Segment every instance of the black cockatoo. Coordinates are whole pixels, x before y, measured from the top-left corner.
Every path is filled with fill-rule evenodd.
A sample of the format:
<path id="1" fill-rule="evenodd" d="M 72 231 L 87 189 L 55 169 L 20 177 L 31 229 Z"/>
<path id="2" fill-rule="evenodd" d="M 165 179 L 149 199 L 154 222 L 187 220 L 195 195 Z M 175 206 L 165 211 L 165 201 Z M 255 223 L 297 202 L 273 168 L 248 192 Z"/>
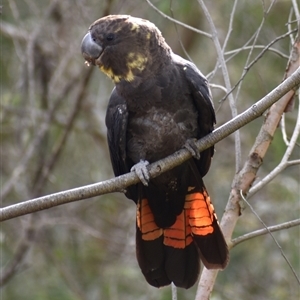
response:
<path id="1" fill-rule="evenodd" d="M 125 195 L 137 204 L 136 251 L 138 263 L 148 283 L 156 287 L 166 286 L 172 282 L 178 287 L 189 288 L 197 281 L 200 267 L 200 258 L 207 269 L 224 268 L 228 262 L 228 248 L 218 223 L 214 209 L 202 179 L 208 171 L 214 151 L 212 147 L 200 153 L 195 146 L 195 141 L 211 132 L 214 128 L 215 116 L 210 90 L 206 79 L 194 64 L 173 53 L 156 26 L 152 23 L 146 20 L 125 15 L 109 15 L 94 22 L 83 39 L 81 47 L 83 56 L 87 63 L 97 66 L 114 81 L 115 85 L 110 98 L 106 116 L 107 136 L 113 170 L 116 176 L 135 170 L 142 183 L 129 187 Z M 147 165 L 171 154 L 184 147 L 190 150 L 193 157 L 179 166 L 150 180 Z"/>

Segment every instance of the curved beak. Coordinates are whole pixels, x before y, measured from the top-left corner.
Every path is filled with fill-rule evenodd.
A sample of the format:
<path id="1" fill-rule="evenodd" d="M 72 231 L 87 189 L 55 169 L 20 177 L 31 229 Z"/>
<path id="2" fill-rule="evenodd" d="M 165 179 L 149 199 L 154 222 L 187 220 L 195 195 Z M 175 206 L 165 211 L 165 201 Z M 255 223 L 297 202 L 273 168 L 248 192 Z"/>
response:
<path id="1" fill-rule="evenodd" d="M 84 58 L 88 63 L 93 63 L 91 64 L 95 65 L 95 61 L 101 54 L 103 50 L 103 48 L 92 39 L 90 32 L 88 32 L 84 37 L 81 44 L 81 51 Z"/>

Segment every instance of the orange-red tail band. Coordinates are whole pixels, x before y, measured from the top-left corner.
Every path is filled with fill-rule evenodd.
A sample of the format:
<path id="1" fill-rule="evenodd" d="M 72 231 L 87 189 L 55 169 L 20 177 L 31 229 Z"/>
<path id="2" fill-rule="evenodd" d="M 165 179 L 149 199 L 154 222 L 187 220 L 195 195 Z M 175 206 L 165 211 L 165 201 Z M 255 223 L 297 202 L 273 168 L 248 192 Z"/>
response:
<path id="1" fill-rule="evenodd" d="M 214 229 L 212 225 L 214 218 L 218 219 L 215 214 L 213 205 L 211 203 L 209 195 L 204 191 L 203 193 L 197 192 L 186 195 L 185 210 L 189 210 L 189 224 L 191 227 L 192 234 L 203 236 L 213 233 Z"/>
<path id="2" fill-rule="evenodd" d="M 178 215 L 175 222 L 171 227 L 165 228 L 160 228 L 156 225 L 153 214 L 151 210 L 147 199 L 143 199 L 138 202 L 137 209 L 137 226 L 141 232 L 143 240 L 148 241 L 154 240 L 163 235 L 164 237 L 163 241 L 164 245 L 180 249 L 183 249 L 187 246 L 192 243 L 193 240 L 192 235 L 205 236 L 214 232 L 213 221 L 215 217 L 214 208 L 210 201 L 208 194 L 204 191 L 203 193 L 198 192 L 190 193 L 186 195 L 184 208 L 180 215 Z"/>
<path id="3" fill-rule="evenodd" d="M 176 221 L 172 226 L 165 229 L 164 230 L 164 243 L 166 246 L 170 246 L 176 248 L 180 248 L 182 249 L 192 243 L 191 228 L 188 222 L 187 210 L 186 212 L 185 208 L 178 217 L 177 215 Z"/>
<path id="4" fill-rule="evenodd" d="M 147 199 L 143 199 L 140 201 L 138 201 L 137 208 L 137 225 L 142 234 L 142 239 L 147 241 L 154 240 L 160 237 L 163 233 L 163 229 L 159 228 L 155 223 L 153 214 L 151 210 Z"/>

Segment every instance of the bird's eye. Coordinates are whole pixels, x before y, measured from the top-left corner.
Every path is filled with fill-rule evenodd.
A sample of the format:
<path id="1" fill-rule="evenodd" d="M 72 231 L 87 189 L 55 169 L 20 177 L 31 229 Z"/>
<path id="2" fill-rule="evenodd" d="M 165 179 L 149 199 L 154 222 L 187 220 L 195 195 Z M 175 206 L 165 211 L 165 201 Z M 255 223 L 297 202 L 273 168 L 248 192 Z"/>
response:
<path id="1" fill-rule="evenodd" d="M 112 41 L 114 39 L 114 35 L 115 34 L 111 33 L 107 35 L 106 38 L 107 41 Z"/>

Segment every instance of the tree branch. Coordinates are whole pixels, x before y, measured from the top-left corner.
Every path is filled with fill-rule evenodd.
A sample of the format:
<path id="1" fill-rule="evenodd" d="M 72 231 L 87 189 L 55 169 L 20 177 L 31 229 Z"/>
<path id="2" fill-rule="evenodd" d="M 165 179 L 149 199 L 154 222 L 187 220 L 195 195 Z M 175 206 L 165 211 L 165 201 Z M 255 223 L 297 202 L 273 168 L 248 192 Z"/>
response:
<path id="1" fill-rule="evenodd" d="M 270 226 L 266 228 L 264 228 L 248 233 L 238 237 L 232 240 L 229 245 L 230 249 L 231 249 L 241 243 L 248 240 L 259 236 L 264 235 L 270 232 L 274 232 L 285 229 L 291 228 L 300 225 L 300 219 L 296 219 L 291 221 L 290 221 L 279 224 L 278 225 Z"/>
<path id="2" fill-rule="evenodd" d="M 248 197 L 249 198 L 252 196 L 263 187 L 271 181 L 286 168 L 292 165 L 296 164 L 297 163 L 290 164 L 289 159 L 296 145 L 300 132 L 300 95 L 298 95 L 299 100 L 298 115 L 297 120 L 293 134 L 288 146 L 282 159 L 280 163 L 264 178 L 257 183 L 249 190 Z"/>
<path id="3" fill-rule="evenodd" d="M 220 44 L 216 28 L 213 21 L 211 16 L 203 0 L 198 0 L 199 5 L 200 5 L 209 24 L 212 34 L 212 38 L 216 50 L 218 55 L 218 63 L 220 64 L 225 85 L 227 91 L 231 90 L 230 78 L 224 56 L 224 52 Z M 241 166 L 241 148 L 240 135 L 239 131 L 235 131 L 235 150 L 236 156 L 235 167 L 235 171 L 238 172 Z M 236 102 L 232 94 L 228 95 L 231 112 L 233 119 L 238 115 L 238 111 L 236 106 Z"/>
<path id="4" fill-rule="evenodd" d="M 167 15 L 162 12 L 156 7 L 154 6 L 150 0 L 146 0 L 147 3 L 158 13 L 165 18 L 179 25 L 197 33 L 205 36 L 209 38 L 212 38 L 212 35 L 208 33 L 191 26 L 190 26 L 175 19 Z"/>
<path id="5" fill-rule="evenodd" d="M 135 173 L 133 172 L 121 176 L 101 182 L 41 197 L 26 201 L 0 209 L 0 221 L 11 219 L 20 216 L 75 201 L 90 198 L 108 193 L 124 191 L 129 186 L 138 183 L 139 179 Z M 277 101 L 288 92 L 300 84 L 300 66 L 297 71 L 263 98 L 244 112 L 215 130 L 211 133 L 197 142 L 198 149 L 202 151 L 210 147 L 246 124 L 257 118 L 263 114 L 265 110 Z M 165 172 L 181 164 L 192 156 L 187 149 L 183 149 L 171 155 L 150 165 L 149 170 L 151 178 L 156 177 Z"/>
<path id="6" fill-rule="evenodd" d="M 265 228 L 266 229 L 280 251 L 282 256 L 291 270 L 294 275 L 294 276 L 300 286 L 300 279 L 299 279 L 295 270 L 287 257 L 284 252 L 281 246 L 272 233 L 269 229 L 264 222 L 256 212 L 249 202 L 247 201 L 242 192 L 243 191 L 240 191 L 240 195 L 244 202 L 248 205 L 252 212 L 257 218 L 260 222 Z"/>
<path id="7" fill-rule="evenodd" d="M 297 29 L 294 29 L 276 38 L 270 42 L 270 43 L 263 47 L 263 49 L 250 63 L 245 65 L 244 70 L 240 78 L 234 85 L 220 101 L 221 102 L 225 101 L 230 94 L 238 87 L 245 77 L 248 71 L 252 68 L 254 64 L 258 62 L 260 58 L 262 58 L 266 51 L 270 50 L 270 49 L 272 45 L 281 39 L 285 38 L 292 35 L 290 34 L 297 33 Z M 227 58 L 226 61 L 228 61 L 235 55 L 244 50 L 249 48 L 253 50 L 254 49 L 259 47 L 256 45 L 249 46 L 245 45 L 244 47 L 241 47 L 239 51 L 234 53 L 231 57 Z M 249 52 L 248 57 L 252 53 L 252 52 L 253 51 Z"/>
<path id="8" fill-rule="evenodd" d="M 289 56 L 277 49 L 272 47 L 268 44 L 267 46 L 263 45 L 245 46 L 241 47 L 237 49 L 231 50 L 225 52 L 224 55 L 228 56 L 231 55 L 230 59 L 237 54 L 241 53 L 240 52 L 249 50 L 254 48 L 255 49 L 263 49 L 263 51 L 266 49 L 265 53 L 267 50 L 276 54 L 280 57 L 285 59 L 289 59 Z M 288 32 L 296 32 L 296 30 L 292 30 Z M 272 43 L 277 41 L 273 40 Z M 281 38 L 283 38 L 282 35 Z M 261 54 L 260 52 L 259 56 Z M 228 61 L 227 59 L 226 61 Z M 285 35 L 284 36 L 285 38 Z"/>

